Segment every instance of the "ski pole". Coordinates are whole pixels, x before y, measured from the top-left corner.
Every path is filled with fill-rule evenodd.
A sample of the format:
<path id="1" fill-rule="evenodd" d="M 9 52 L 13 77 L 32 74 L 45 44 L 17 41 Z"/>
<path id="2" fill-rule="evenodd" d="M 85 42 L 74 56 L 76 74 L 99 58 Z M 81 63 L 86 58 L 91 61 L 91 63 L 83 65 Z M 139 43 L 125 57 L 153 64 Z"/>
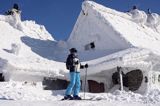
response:
<path id="1" fill-rule="evenodd" d="M 117 69 L 119 73 L 120 81 L 120 88 L 122 92 L 123 90 L 123 79 L 121 67 L 118 66 Z"/>
<path id="2" fill-rule="evenodd" d="M 85 76 L 84 89 L 84 100 L 85 98 L 86 86 L 87 74 L 87 68 L 86 68 L 85 72 Z"/>

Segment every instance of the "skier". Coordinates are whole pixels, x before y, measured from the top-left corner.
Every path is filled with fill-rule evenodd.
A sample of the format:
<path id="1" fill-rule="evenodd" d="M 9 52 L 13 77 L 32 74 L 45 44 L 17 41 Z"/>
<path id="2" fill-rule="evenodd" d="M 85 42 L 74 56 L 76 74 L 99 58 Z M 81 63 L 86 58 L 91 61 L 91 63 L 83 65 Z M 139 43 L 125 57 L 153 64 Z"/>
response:
<path id="1" fill-rule="evenodd" d="M 82 65 L 81 65 L 77 55 L 77 50 L 75 48 L 71 48 L 70 51 L 70 53 L 67 58 L 66 63 L 66 67 L 69 71 L 70 69 L 70 82 L 66 90 L 65 94 L 64 99 L 61 100 L 74 100 L 72 99 L 77 100 L 81 100 L 81 97 L 78 96 L 81 86 L 80 77 L 80 69 L 81 69 L 85 68 L 83 67 L 88 68 L 88 64 Z M 73 91 L 73 98 L 71 95 L 72 89 Z"/>
<path id="2" fill-rule="evenodd" d="M 14 3 L 16 4 L 14 4 L 12 9 L 7 11 L 7 12 L 4 13 L 7 15 L 13 15 L 17 13 L 18 14 L 22 13 L 21 12 L 20 8 L 19 8 L 18 4 Z"/>
<path id="3" fill-rule="evenodd" d="M 5 11 L 5 15 L 9 15 L 6 17 L 9 17 L 10 21 L 9 22 L 13 27 L 21 31 L 23 31 L 25 27 L 22 22 L 21 19 L 21 11 L 18 5 L 18 4 L 15 3 L 12 8 L 13 9 L 11 9 L 6 12 Z"/>

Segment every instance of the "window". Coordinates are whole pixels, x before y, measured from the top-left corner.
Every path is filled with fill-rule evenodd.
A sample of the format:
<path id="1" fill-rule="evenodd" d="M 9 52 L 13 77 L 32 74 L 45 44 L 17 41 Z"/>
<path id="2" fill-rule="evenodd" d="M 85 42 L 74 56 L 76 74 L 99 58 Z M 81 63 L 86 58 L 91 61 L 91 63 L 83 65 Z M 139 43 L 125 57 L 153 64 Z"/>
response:
<path id="1" fill-rule="evenodd" d="M 148 83 L 148 78 L 149 77 L 145 76 L 145 83 Z"/>
<path id="2" fill-rule="evenodd" d="M 90 45 L 93 50 L 95 47 L 95 46 L 94 42 L 91 42 Z"/>
<path id="3" fill-rule="evenodd" d="M 96 43 L 92 42 L 86 45 L 85 46 L 85 50 L 88 50 L 95 49 L 95 44 Z"/>
<path id="4" fill-rule="evenodd" d="M 3 77 L 3 73 L 0 73 L 0 82 L 4 82 L 5 80 L 4 75 Z"/>
<path id="5" fill-rule="evenodd" d="M 49 77 L 45 77 L 43 80 L 42 85 L 43 83 L 44 89 L 45 90 L 61 90 L 66 89 L 69 82 L 65 80 L 60 79 L 56 79 Z"/>

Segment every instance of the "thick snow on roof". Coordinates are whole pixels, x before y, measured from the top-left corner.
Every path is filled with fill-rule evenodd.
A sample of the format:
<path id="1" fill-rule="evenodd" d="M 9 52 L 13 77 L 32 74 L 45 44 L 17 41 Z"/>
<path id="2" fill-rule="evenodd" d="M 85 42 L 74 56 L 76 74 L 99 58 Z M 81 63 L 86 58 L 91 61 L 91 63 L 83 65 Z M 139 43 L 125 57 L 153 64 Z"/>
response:
<path id="1" fill-rule="evenodd" d="M 20 21 L 14 20 L 15 16 L 7 16 L 1 15 L 0 18 L 0 30 L 1 28 L 0 35 L 0 43 L 1 41 L 0 48 L 0 59 L 1 71 L 13 72 L 16 71 L 19 73 L 23 73 L 25 72 L 34 74 L 41 75 L 49 76 L 51 74 L 57 76 L 61 70 L 66 71 L 64 63 L 54 61 L 55 57 L 54 53 L 57 47 L 57 41 L 55 41 L 45 28 L 44 26 L 36 24 L 34 21 L 24 21 L 18 20 Z"/>
<path id="2" fill-rule="evenodd" d="M 116 53 L 114 53 L 110 55 L 104 56 L 100 58 L 88 61 L 84 61 L 89 64 L 90 67 L 88 69 L 88 75 L 92 75 L 98 73 L 112 69 L 113 69 L 118 66 L 125 67 L 132 67 L 145 70 L 151 68 L 151 61 L 153 60 L 148 60 L 148 58 L 153 56 L 152 52 L 145 49 L 133 48 L 128 48 L 130 49 L 123 50 Z M 83 75 L 85 75 L 85 72 L 83 71 L 80 73 Z"/>
<path id="3" fill-rule="evenodd" d="M 0 73 L 2 70 L 4 74 L 9 73 L 13 74 L 16 78 L 20 80 L 25 78 L 27 74 L 35 77 L 39 80 L 39 76 L 56 77 L 61 77 L 65 78 L 65 74 L 69 71 L 66 70 L 64 61 L 65 61 L 67 54 L 67 49 L 74 46 L 78 49 L 81 60 L 83 61 L 82 64 L 89 63 L 88 75 L 96 74 L 102 71 L 106 71 L 114 68 L 118 66 L 142 68 L 151 68 L 152 60 L 156 60 L 158 64 L 160 60 L 159 53 L 159 34 L 160 28 L 158 25 L 157 15 L 154 14 L 155 22 L 151 19 L 145 19 L 146 15 L 144 12 L 137 10 L 130 13 L 124 13 L 120 12 L 107 8 L 95 3 L 90 1 L 86 1 L 83 5 L 82 11 L 79 17 L 70 37 L 67 42 L 63 41 L 58 42 L 53 39 L 51 35 L 47 32 L 44 26 L 36 24 L 34 21 L 15 21 L 15 17 L 9 16 L 0 15 L 0 43 Z M 46 104 L 50 101 L 49 105 L 57 104 L 61 106 L 75 104 L 80 106 L 83 105 L 106 105 L 112 106 L 116 105 L 133 106 L 133 105 L 140 106 L 150 105 L 159 106 L 160 100 L 160 93 L 159 89 L 151 91 L 144 95 L 138 94 L 131 92 L 120 91 L 116 91 L 112 93 L 106 93 L 94 94 L 86 93 L 86 98 L 91 98 L 96 101 L 69 101 L 59 102 L 59 100 L 63 98 L 64 91 L 47 91 L 43 90 L 41 83 L 32 83 L 34 82 L 27 83 L 23 81 L 21 82 L 4 82 L 0 84 L 0 98 L 3 100 L 17 100 L 18 103 L 6 101 L 5 102 L 9 102 L 10 105 L 27 104 L 32 102 L 29 101 L 42 101 L 38 102 L 37 106 Z M 85 45 L 91 42 L 95 42 L 96 45 L 96 49 L 87 51 L 83 50 Z M 84 97 L 83 91 L 79 94 L 83 99 Z M 84 70 L 80 73 L 84 76 Z M 9 104 L 2 101 L 0 101 L 3 104 Z M 143 13 L 141 14 L 135 14 L 138 12 Z M 158 65 L 154 68 L 159 68 L 159 64 Z M 120 88 L 116 85 L 116 89 Z M 141 15 L 145 15 L 142 18 Z M 31 104 L 35 104 L 35 102 Z"/>
<path id="4" fill-rule="evenodd" d="M 144 48 L 160 52 L 160 29 L 158 25 L 159 25 L 160 19 L 159 15 L 154 13 L 150 14 L 146 14 L 146 13 L 137 9 L 126 13 L 115 11 L 117 10 L 110 9 L 101 5 L 91 1 L 87 1 L 83 3 L 82 8 L 81 14 L 79 16 L 75 26 L 68 40 L 69 44 L 74 46 L 83 50 L 85 45 L 90 43 L 91 42 L 95 42 L 95 44 L 98 50 L 101 49 L 110 51 L 113 50 L 116 52 L 120 50 L 123 50 L 127 48 L 134 47 Z"/>
<path id="5" fill-rule="evenodd" d="M 56 76 L 60 77 L 69 72 L 66 70 L 65 63 L 66 57 L 68 52 L 68 48 L 75 46 L 78 49 L 80 58 L 83 62 L 82 64 L 88 63 L 90 67 L 89 68 L 89 74 L 96 74 L 99 70 L 101 71 L 113 68 L 117 65 L 127 66 L 137 66 L 141 67 L 145 66 L 149 67 L 150 64 L 144 60 L 154 51 L 159 52 L 159 29 L 158 25 L 154 26 L 152 22 L 152 27 L 149 26 L 151 21 L 145 21 L 149 23 L 146 26 L 143 19 L 143 25 L 139 21 L 141 17 L 137 18 L 133 17 L 133 13 L 125 13 L 119 12 L 115 10 L 110 9 L 91 1 L 85 1 L 82 6 L 82 11 L 72 32 L 67 42 L 63 41 L 56 41 L 46 30 L 44 26 L 36 24 L 34 21 L 27 21 L 15 20 L 16 16 L 0 16 L 0 30 L 1 28 L 0 37 L 0 43 L 1 41 L 0 50 L 0 61 L 1 71 L 5 72 L 18 73 L 26 73 L 30 74 L 47 76 L 56 77 Z M 84 52 L 84 46 L 90 42 L 94 42 L 96 47 L 95 50 L 87 51 Z M 144 47 L 146 49 L 140 49 Z M 152 41 L 152 45 L 150 44 Z M 135 62 L 132 61 L 136 61 L 136 65 Z M 127 59 L 130 58 L 130 60 Z"/>

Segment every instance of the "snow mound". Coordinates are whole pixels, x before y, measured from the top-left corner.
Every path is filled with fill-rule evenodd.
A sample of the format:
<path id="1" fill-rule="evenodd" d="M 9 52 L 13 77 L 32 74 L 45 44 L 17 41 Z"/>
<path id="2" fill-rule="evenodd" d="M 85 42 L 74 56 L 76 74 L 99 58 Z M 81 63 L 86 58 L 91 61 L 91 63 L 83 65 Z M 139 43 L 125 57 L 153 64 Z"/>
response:
<path id="1" fill-rule="evenodd" d="M 9 24 L 14 28 L 16 29 L 14 30 L 18 30 L 24 33 L 24 35 L 29 35 L 27 36 L 33 37 L 38 39 L 47 40 L 54 40 L 51 34 L 47 31 L 43 25 L 39 25 L 35 23 L 37 22 L 33 21 L 27 21 L 29 20 L 24 21 L 21 21 L 21 19 L 19 15 L 12 15 L 14 16 L 10 15 L 6 16 L 2 15 L 0 15 L 0 21 L 5 22 Z"/>
<path id="2" fill-rule="evenodd" d="M 159 26 L 160 22 L 160 16 L 156 13 L 151 13 L 147 14 L 143 11 L 136 9 L 132 10 L 129 12 L 129 14 L 132 18 L 133 21 L 140 24 L 145 24 L 149 27 L 153 28 L 157 28 Z"/>
<path id="3" fill-rule="evenodd" d="M 147 21 L 146 24 L 151 27 L 155 28 L 159 26 L 160 22 L 160 16 L 156 13 L 151 13 L 153 14 L 148 14 L 147 20 L 145 21 Z"/>
<path id="4" fill-rule="evenodd" d="M 144 23 L 146 22 L 147 18 L 147 14 L 143 11 L 141 11 L 137 9 L 133 10 L 131 10 L 130 13 L 132 18 L 134 22 L 141 23 L 145 24 Z"/>
<path id="5" fill-rule="evenodd" d="M 10 81 L 9 83 L 7 82 L 1 83 L 1 87 L 0 90 L 1 90 L 0 94 L 0 98 L 6 100 L 21 100 L 34 101 L 38 101 L 40 100 L 45 101 L 56 100 L 56 99 L 53 95 L 52 97 L 52 92 L 50 91 L 44 91 L 42 88 L 41 83 L 35 83 L 19 82 L 14 82 Z"/>
<path id="6" fill-rule="evenodd" d="M 13 81 L 9 82 L 5 82 L 0 84 L 0 90 L 1 90 L 0 94 L 0 98 L 4 100 L 17 100 L 34 101 L 58 101 L 62 98 L 63 98 L 64 91 L 44 91 L 42 86 L 41 83 L 37 83 L 31 82 L 32 83 L 22 82 L 16 82 Z M 86 93 L 85 99 L 91 99 L 91 101 L 102 101 L 109 102 L 111 103 L 116 101 L 119 103 L 123 102 L 124 103 L 134 103 L 151 104 L 153 105 L 160 102 L 160 97 L 158 96 L 160 93 L 160 92 L 158 89 L 154 89 L 156 90 L 153 90 L 144 95 L 139 94 L 131 92 L 121 91 L 117 90 L 112 93 Z M 84 95 L 82 91 L 80 94 L 80 95 L 83 99 L 84 97 Z"/>
<path id="7" fill-rule="evenodd" d="M 43 25 L 39 25 L 35 23 L 37 22 L 33 21 L 30 21 L 26 20 L 28 21 L 23 21 L 23 24 L 26 29 L 27 30 L 22 31 L 27 35 L 36 36 L 35 38 L 38 38 L 44 40 L 54 40 L 52 35 L 47 31 Z"/>

